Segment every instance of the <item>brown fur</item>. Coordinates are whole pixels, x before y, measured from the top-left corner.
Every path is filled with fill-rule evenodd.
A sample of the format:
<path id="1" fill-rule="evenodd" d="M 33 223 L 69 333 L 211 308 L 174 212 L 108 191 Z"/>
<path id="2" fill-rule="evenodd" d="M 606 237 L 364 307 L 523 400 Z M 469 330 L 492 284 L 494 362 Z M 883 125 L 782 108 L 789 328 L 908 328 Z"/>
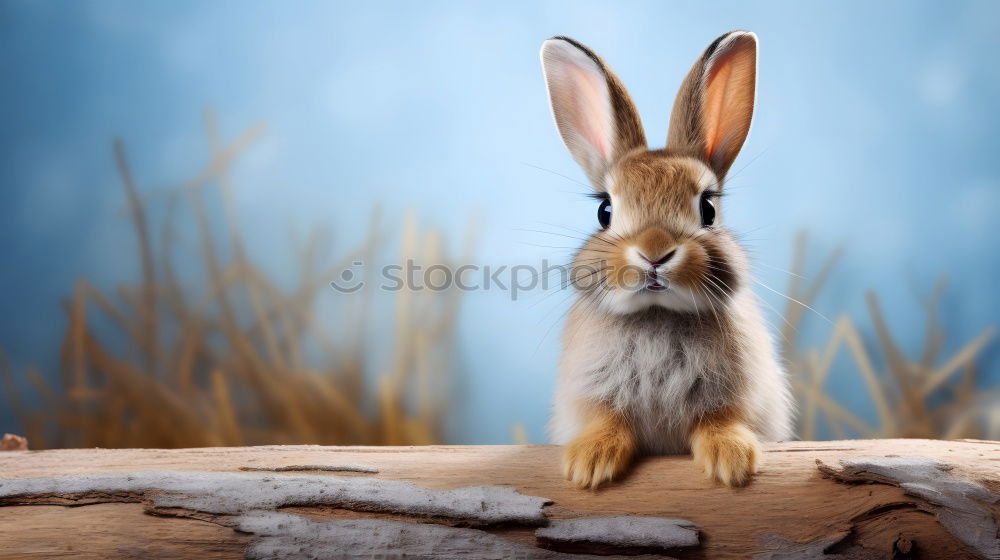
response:
<path id="1" fill-rule="evenodd" d="M 741 414 L 735 408 L 728 408 L 701 418 L 693 430 L 691 436 L 691 447 L 694 460 L 704 468 L 707 476 L 728 486 L 745 486 L 757 470 L 761 453 L 757 438 L 747 426 Z"/>
<path id="2" fill-rule="evenodd" d="M 630 465 L 637 451 L 635 436 L 622 413 L 600 404 L 586 404 L 581 406 L 581 415 L 587 418 L 587 426 L 583 433 L 566 448 L 563 461 L 564 476 L 580 488 L 597 488 L 601 483 L 613 480 L 626 471 Z"/>
<path id="3" fill-rule="evenodd" d="M 644 221 L 660 221 L 666 216 L 675 217 L 679 220 L 691 220 L 695 218 L 694 211 L 690 204 L 691 198 L 700 193 L 699 183 L 703 178 L 704 169 L 692 165 L 691 158 L 668 150 L 634 150 L 617 162 L 612 171 L 614 180 L 610 192 L 620 198 L 627 204 L 636 205 L 637 217 Z"/>
<path id="4" fill-rule="evenodd" d="M 607 277 L 607 286 L 619 288 L 634 287 L 641 278 L 641 272 L 629 264 L 624 248 L 633 245 L 646 257 L 656 261 L 671 250 L 683 247 L 687 254 L 670 276 L 670 281 L 688 287 L 700 289 L 721 300 L 738 288 L 738 278 L 725 256 L 733 252 L 726 249 L 736 244 L 722 232 L 707 235 L 691 226 L 699 220 L 694 200 L 701 190 L 705 169 L 694 164 L 689 157 L 676 155 L 668 150 L 636 150 L 614 165 L 612 191 L 618 201 L 616 212 L 627 212 L 636 226 L 625 232 L 597 232 L 579 252 L 573 265 L 583 267 L 593 289 L 606 287 L 600 281 Z M 577 286 L 585 290 L 588 285 Z"/>

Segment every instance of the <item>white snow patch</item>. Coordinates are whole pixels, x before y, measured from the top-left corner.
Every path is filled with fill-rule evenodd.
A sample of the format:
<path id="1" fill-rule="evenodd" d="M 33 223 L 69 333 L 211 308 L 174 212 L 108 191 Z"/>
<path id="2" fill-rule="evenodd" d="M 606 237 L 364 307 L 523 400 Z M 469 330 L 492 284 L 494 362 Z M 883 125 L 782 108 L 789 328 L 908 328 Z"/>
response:
<path id="1" fill-rule="evenodd" d="M 648 547 L 666 549 L 697 546 L 699 543 L 698 530 L 694 523 L 685 519 L 628 516 L 600 517 L 552 521 L 549 526 L 536 530 L 535 535 L 539 538 L 560 543 L 585 542 L 599 543 L 621 547 Z"/>
<path id="2" fill-rule="evenodd" d="M 422 516 L 437 516 L 489 523 L 511 522 L 538 526 L 546 521 L 542 506 L 552 501 L 545 498 L 521 495 L 514 488 L 494 486 L 467 487 L 451 490 L 433 490 L 419 487 L 410 482 L 362 477 L 343 477 L 332 475 L 279 475 L 260 473 L 143 471 L 138 472 L 68 475 L 34 478 L 0 479 L 0 503 L 24 496 L 111 494 L 131 493 L 142 494 L 159 508 L 180 508 L 218 514 L 236 514 L 259 509 L 271 510 L 290 505 L 326 505 L 368 511 L 383 511 Z"/>

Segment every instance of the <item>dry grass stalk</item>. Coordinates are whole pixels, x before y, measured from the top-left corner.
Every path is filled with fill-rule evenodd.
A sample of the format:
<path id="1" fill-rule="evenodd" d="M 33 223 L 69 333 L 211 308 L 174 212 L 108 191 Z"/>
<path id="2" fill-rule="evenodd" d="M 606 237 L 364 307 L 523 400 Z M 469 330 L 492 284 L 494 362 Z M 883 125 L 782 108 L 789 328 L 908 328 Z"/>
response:
<path id="1" fill-rule="evenodd" d="M 372 308 L 372 289 L 344 297 L 338 318 L 353 333 L 337 340 L 314 314 L 315 298 L 343 268 L 358 259 L 366 262 L 369 273 L 383 238 L 375 213 L 367 240 L 340 262 L 321 267 L 322 238 L 312 235 L 299 254 L 300 279 L 296 290 L 283 290 L 248 258 L 240 232 L 227 171 L 236 158 L 265 132 L 263 125 L 253 128 L 227 147 L 221 146 L 213 115 L 206 116 L 212 157 L 209 165 L 179 189 L 158 191 L 144 197 L 133 178 L 122 142 L 115 142 L 115 158 L 128 200 L 128 211 L 138 242 L 143 281 L 137 286 L 122 286 L 114 298 L 80 279 L 67 306 L 68 325 L 62 347 L 60 388 L 54 388 L 36 371 L 26 377 L 41 397 L 39 405 L 28 408 L 5 361 L 0 366 L 10 400 L 34 447 L 182 447 L 304 443 L 327 444 L 427 444 L 439 442 L 458 292 L 426 290 L 396 294 L 395 341 L 381 343 L 393 348 L 390 367 L 372 388 L 365 371 L 373 369 L 366 341 Z M 184 208 L 185 200 L 195 219 L 206 288 L 200 295 L 180 284 L 173 258 L 181 241 L 174 226 L 175 212 Z M 421 232 L 411 215 L 403 228 L 403 256 L 425 265 L 448 264 L 440 234 Z M 220 189 L 227 253 L 219 250 L 215 226 L 204 201 L 207 188 Z M 157 251 L 146 208 L 151 201 L 168 205 Z M 116 331 L 95 328 L 98 319 Z"/>
<path id="2" fill-rule="evenodd" d="M 883 315 L 876 294 L 868 293 L 867 302 L 875 329 L 883 365 L 880 370 L 854 322 L 844 315 L 837 319 L 825 348 L 798 349 L 797 334 L 807 306 L 812 306 L 841 254 L 839 249 L 829 256 L 809 286 L 803 286 L 807 240 L 804 233 L 796 239 L 791 282 L 788 296 L 805 305 L 789 301 L 784 317 L 782 351 L 792 376 L 793 390 L 799 404 L 799 435 L 804 441 L 819 438 L 822 422 L 835 438 L 858 437 L 978 438 L 985 439 L 1000 439 L 1000 390 L 981 391 L 976 386 L 976 358 L 993 337 L 995 329 L 989 326 L 948 359 L 940 359 L 946 336 L 936 308 L 946 285 L 940 281 L 931 296 L 922 302 L 927 318 L 925 343 L 919 357 L 910 359 L 899 348 Z M 828 395 L 825 390 L 825 384 L 838 354 L 845 348 L 853 360 L 878 416 L 878 426 L 870 425 Z"/>

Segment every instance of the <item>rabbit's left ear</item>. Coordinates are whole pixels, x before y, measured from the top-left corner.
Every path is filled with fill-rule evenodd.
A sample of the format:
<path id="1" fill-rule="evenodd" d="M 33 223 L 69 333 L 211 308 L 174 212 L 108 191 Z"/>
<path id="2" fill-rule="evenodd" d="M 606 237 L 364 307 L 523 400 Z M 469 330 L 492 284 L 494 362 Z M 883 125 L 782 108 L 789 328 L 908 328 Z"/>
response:
<path id="1" fill-rule="evenodd" d="M 616 160 L 635 148 L 646 147 L 646 142 L 637 111 L 629 95 L 617 77 L 596 54 L 581 44 L 566 37 L 554 37 L 543 44 L 541 51 L 542 64 L 555 120 L 564 142 L 595 188 L 603 189 L 607 171 Z"/>
<path id="2" fill-rule="evenodd" d="M 726 174 L 739 152 L 749 132 L 755 101 L 757 55 L 757 36 L 749 31 L 734 31 L 718 37 L 706 50 L 685 79 L 676 99 L 671 117 L 667 143 L 668 148 L 692 152 L 706 161 L 720 180 Z"/>

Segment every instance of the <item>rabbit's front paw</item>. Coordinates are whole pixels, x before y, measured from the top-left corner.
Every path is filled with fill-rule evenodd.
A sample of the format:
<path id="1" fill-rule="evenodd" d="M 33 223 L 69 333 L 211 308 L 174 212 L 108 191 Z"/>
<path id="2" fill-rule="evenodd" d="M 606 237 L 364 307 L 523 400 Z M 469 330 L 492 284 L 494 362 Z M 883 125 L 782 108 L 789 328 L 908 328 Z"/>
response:
<path id="1" fill-rule="evenodd" d="M 582 436 L 571 442 L 566 449 L 563 464 L 565 478 L 579 487 L 596 489 L 600 484 L 615 479 L 628 468 L 635 453 L 633 440 L 628 436 L 609 437 L 605 434 L 592 434 Z"/>
<path id="2" fill-rule="evenodd" d="M 731 487 L 746 486 L 756 472 L 760 454 L 760 448 L 756 436 L 742 424 L 733 424 L 728 426 L 697 430 L 692 437 L 692 452 L 695 462 L 703 467 L 708 477 Z"/>

